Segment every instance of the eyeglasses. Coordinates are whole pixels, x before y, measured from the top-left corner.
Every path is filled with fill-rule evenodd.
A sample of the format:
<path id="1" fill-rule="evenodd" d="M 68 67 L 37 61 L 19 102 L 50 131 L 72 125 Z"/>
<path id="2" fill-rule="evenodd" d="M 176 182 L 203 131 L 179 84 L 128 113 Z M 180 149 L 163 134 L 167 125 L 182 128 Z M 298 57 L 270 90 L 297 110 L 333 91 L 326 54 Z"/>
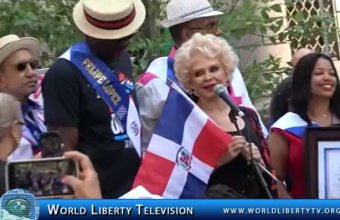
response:
<path id="1" fill-rule="evenodd" d="M 27 68 L 28 64 L 32 69 L 37 69 L 39 65 L 39 64 L 38 60 L 30 60 L 32 61 L 28 61 L 18 62 L 20 63 L 13 65 L 16 66 L 17 70 L 19 71 L 23 71 Z"/>
<path id="2" fill-rule="evenodd" d="M 213 34 L 217 32 L 219 28 L 219 27 L 218 23 L 212 23 L 214 24 L 209 24 L 204 27 L 191 27 L 189 26 L 185 28 L 196 30 L 202 30 L 207 33 L 209 34 Z"/>

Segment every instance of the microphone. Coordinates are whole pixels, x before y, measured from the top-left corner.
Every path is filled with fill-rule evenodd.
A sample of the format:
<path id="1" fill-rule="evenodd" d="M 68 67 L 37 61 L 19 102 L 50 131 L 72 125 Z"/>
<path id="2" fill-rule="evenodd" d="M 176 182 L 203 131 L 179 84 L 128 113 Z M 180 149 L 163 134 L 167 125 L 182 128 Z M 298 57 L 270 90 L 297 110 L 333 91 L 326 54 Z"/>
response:
<path id="1" fill-rule="evenodd" d="M 237 107 L 231 99 L 229 95 L 230 94 L 227 94 L 225 86 L 221 84 L 217 84 L 219 85 L 214 86 L 214 93 L 227 103 L 230 107 L 231 111 L 230 111 L 229 115 L 231 122 L 235 125 L 237 132 L 240 136 L 244 136 L 243 135 L 237 123 L 237 120 L 236 115 L 242 118 L 243 118 L 245 114 Z M 264 190 L 265 190 L 268 197 L 268 198 L 273 199 L 273 198 L 266 182 L 260 170 L 260 168 L 264 169 L 266 173 L 267 169 L 254 161 L 252 151 L 252 147 L 250 143 L 249 142 L 249 146 L 251 157 L 251 162 L 256 173 Z M 250 140 L 250 132 L 248 129 L 248 138 L 246 139 Z M 273 178 L 272 174 L 270 176 Z M 275 177 L 276 181 L 278 180 Z M 268 173 L 270 173 L 269 170 Z"/>
<path id="2" fill-rule="evenodd" d="M 229 95 L 226 91 L 226 89 L 224 85 L 222 84 L 218 84 L 214 86 L 214 93 L 227 103 L 231 109 L 232 112 L 236 115 L 242 118 L 243 118 L 245 114 L 239 109 L 231 99 Z"/>

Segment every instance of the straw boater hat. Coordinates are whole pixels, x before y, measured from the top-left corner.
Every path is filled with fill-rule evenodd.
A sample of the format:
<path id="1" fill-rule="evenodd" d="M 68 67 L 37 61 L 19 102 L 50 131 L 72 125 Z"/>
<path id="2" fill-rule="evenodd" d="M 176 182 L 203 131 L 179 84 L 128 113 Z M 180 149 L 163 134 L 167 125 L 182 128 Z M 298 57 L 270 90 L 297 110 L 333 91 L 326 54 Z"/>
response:
<path id="1" fill-rule="evenodd" d="M 31 52 L 32 56 L 37 57 L 39 54 L 39 42 L 37 39 L 30 37 L 19 38 L 17 35 L 8 35 L 1 38 L 0 39 L 0 64 L 8 57 L 13 53 L 19 50 L 25 49 Z"/>
<path id="2" fill-rule="evenodd" d="M 166 28 L 167 28 L 180 24 L 196 19 L 200 18 L 207 17 L 222 15 L 223 13 L 219 11 L 215 11 L 211 5 L 208 0 L 171 0 L 167 5 L 166 9 L 167 19 L 167 20 L 162 21 L 162 25 Z"/>
<path id="3" fill-rule="evenodd" d="M 76 25 L 85 35 L 98 39 L 118 39 L 126 37 L 136 32 L 144 22 L 146 14 L 145 7 L 141 0 L 81 0 L 76 5 L 73 12 L 73 18 Z"/>

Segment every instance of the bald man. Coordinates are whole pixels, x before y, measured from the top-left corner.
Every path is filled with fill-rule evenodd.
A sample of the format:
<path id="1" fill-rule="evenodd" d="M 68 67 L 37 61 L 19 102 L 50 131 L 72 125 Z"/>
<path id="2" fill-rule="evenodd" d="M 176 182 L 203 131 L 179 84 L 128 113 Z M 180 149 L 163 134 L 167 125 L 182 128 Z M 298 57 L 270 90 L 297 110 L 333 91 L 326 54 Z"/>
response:
<path id="1" fill-rule="evenodd" d="M 294 55 L 292 57 L 291 63 L 293 68 L 294 68 L 300 59 L 305 56 L 309 54 L 314 53 L 314 51 L 310 49 L 306 48 L 301 48 L 303 49 L 300 49 L 294 53 Z"/>

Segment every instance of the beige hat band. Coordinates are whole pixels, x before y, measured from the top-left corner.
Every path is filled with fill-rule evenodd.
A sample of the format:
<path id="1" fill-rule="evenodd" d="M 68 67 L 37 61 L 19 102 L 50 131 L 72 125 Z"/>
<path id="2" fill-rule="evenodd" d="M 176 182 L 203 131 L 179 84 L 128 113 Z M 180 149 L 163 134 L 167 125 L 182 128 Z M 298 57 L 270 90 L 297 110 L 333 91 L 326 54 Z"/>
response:
<path id="1" fill-rule="evenodd" d="M 106 30 L 117 30 L 125 27 L 129 25 L 134 19 L 136 15 L 136 11 L 134 6 L 133 9 L 127 16 L 126 16 L 118 20 L 106 21 L 100 20 L 95 18 L 90 15 L 84 10 L 84 14 L 87 21 L 92 25 L 98 28 Z"/>

